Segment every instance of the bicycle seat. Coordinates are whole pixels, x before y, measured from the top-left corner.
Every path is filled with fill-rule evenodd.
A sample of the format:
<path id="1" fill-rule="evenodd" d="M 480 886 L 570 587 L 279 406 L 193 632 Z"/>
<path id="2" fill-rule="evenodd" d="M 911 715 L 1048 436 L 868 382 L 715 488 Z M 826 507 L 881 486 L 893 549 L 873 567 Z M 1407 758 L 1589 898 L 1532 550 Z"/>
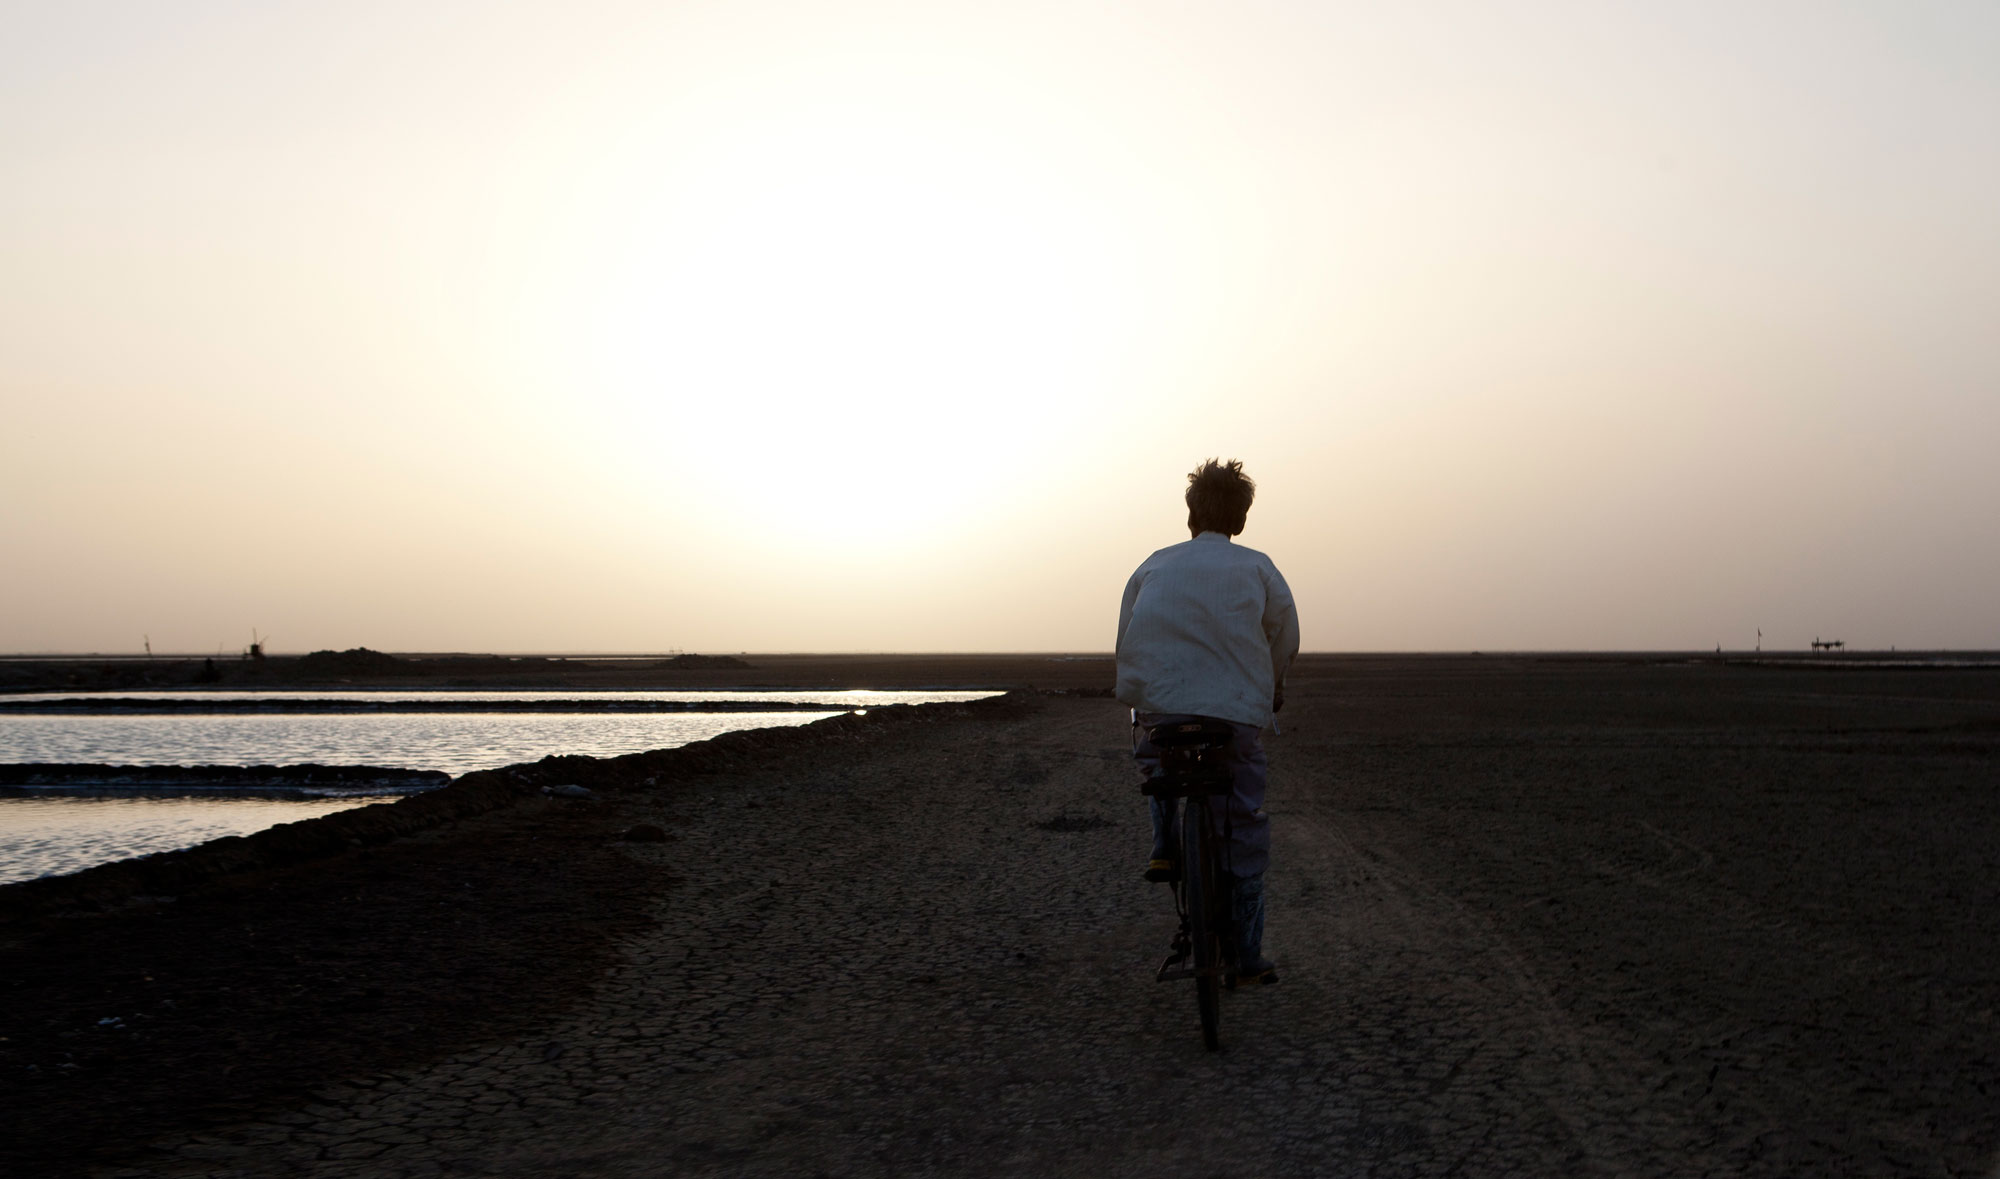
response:
<path id="1" fill-rule="evenodd" d="M 1211 720 L 1199 720 L 1156 725 L 1148 728 L 1148 738 L 1154 746 L 1163 750 L 1202 749 L 1217 749 L 1229 745 L 1234 739 L 1234 729 L 1227 722 Z"/>

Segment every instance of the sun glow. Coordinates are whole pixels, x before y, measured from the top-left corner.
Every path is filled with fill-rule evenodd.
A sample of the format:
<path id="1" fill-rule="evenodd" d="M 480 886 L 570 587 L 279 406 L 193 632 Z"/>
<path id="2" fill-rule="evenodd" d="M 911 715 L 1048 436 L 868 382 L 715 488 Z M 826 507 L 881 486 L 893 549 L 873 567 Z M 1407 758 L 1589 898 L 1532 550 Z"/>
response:
<path id="1" fill-rule="evenodd" d="M 1091 195 L 1064 186 L 1055 170 L 1005 142 L 968 142 L 909 114 L 825 109 L 768 118 L 721 140 L 630 145 L 569 219 L 591 230 L 568 261 L 559 318 L 563 370 L 585 386 L 583 400 L 617 423 L 615 432 L 665 465 L 695 466 L 727 491 L 724 510 L 777 545 L 825 530 L 814 518 L 835 505 L 867 507 L 843 516 L 845 530 L 920 534 L 967 512 L 1009 466 L 1042 462 L 1080 437 L 1076 409 L 1101 381 L 1139 301 L 1120 285 L 1117 228 Z"/>

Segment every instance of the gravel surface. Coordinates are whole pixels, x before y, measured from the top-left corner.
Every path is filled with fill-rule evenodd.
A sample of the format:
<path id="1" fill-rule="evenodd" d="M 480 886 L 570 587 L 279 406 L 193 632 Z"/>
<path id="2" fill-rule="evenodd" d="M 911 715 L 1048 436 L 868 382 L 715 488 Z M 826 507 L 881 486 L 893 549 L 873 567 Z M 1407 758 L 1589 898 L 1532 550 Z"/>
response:
<path id="1" fill-rule="evenodd" d="M 1172 926 L 1166 891 L 1138 880 L 1147 843 L 1121 709 L 1107 699 L 1046 698 L 1038 710 L 948 709 L 935 723 L 805 739 L 714 772 L 535 813 L 518 808 L 480 822 L 574 824 L 577 853 L 614 857 L 645 885 L 644 920 L 620 926 L 607 963 L 540 1020 L 440 1045 L 424 1059 L 326 1078 L 312 1095 L 162 1133 L 98 1174 L 113 1176 L 1210 1175 L 1993 1175 L 2000 1133 L 2000 673 L 1827 672 L 1609 661 L 1355 660 L 1294 681 L 1284 736 L 1270 737 L 1274 847 L 1268 944 L 1284 983 L 1225 996 L 1222 1053 L 1202 1051 L 1190 986 L 1150 980 Z M 612 835 L 636 822 L 663 827 L 666 842 L 619 842 Z"/>

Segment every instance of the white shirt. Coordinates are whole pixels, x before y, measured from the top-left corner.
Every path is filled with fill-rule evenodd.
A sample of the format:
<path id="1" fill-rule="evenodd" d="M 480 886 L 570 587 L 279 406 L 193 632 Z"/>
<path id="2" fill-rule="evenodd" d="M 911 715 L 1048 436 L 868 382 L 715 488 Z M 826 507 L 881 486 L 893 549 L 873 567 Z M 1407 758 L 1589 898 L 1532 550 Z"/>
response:
<path id="1" fill-rule="evenodd" d="M 1116 650 L 1118 700 L 1142 711 L 1208 716 L 1261 727 L 1270 721 L 1273 692 L 1297 652 L 1300 640 L 1294 600 L 1285 580 L 1265 553 L 1231 543 L 1228 536 L 1212 531 L 1153 553 L 1134 573 L 1125 588 L 1119 616 Z"/>

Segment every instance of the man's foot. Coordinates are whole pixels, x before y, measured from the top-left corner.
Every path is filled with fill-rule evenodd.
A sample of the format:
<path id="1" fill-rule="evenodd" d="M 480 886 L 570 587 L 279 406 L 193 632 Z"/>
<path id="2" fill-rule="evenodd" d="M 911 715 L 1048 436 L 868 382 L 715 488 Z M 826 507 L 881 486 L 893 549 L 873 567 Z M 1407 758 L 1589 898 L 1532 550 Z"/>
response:
<path id="1" fill-rule="evenodd" d="M 1274 963 L 1260 956 L 1248 962 L 1237 964 L 1233 978 L 1233 984 L 1238 987 L 1266 985 L 1276 985 L 1280 980 Z"/>
<path id="2" fill-rule="evenodd" d="M 1144 879 L 1149 882 L 1162 883 L 1170 883 L 1179 880 L 1179 869 L 1177 861 L 1168 857 L 1153 857 L 1144 873 Z"/>

